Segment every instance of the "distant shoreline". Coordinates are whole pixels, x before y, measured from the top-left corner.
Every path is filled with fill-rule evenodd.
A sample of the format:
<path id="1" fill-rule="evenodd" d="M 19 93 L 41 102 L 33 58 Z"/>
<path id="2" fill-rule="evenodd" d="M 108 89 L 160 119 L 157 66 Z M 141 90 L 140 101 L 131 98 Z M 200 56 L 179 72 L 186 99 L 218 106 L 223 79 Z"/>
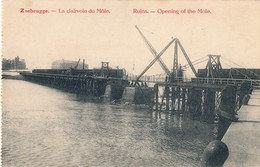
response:
<path id="1" fill-rule="evenodd" d="M 8 79 L 21 80 L 25 80 L 23 79 L 25 78 L 18 73 L 22 71 L 2 71 L 2 79 Z"/>

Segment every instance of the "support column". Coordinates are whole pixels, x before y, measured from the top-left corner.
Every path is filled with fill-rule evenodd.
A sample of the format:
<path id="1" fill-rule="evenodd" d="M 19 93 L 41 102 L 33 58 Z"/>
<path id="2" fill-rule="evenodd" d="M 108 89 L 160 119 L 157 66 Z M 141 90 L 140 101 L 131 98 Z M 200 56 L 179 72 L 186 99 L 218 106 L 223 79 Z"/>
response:
<path id="1" fill-rule="evenodd" d="M 237 87 L 235 86 L 229 86 L 229 85 L 222 91 L 221 96 L 220 110 L 233 115 L 236 115 L 235 109 L 236 107 L 236 97 Z"/>
<path id="2" fill-rule="evenodd" d="M 165 90 L 166 102 L 166 109 L 168 112 L 169 108 L 169 86 L 165 86 Z"/>
<path id="3" fill-rule="evenodd" d="M 234 86 L 228 85 L 221 93 L 220 112 L 218 126 L 218 133 L 217 138 L 221 140 L 228 128 L 232 121 L 236 121 L 237 119 L 235 111 L 236 107 L 236 100 L 237 86 Z"/>
<path id="4" fill-rule="evenodd" d="M 175 87 L 172 87 L 171 101 L 172 103 L 172 111 L 176 110 L 175 109 L 175 105 L 176 95 Z"/>
<path id="5" fill-rule="evenodd" d="M 215 94 L 216 92 L 212 90 L 208 89 L 206 89 L 205 96 L 204 104 L 203 119 L 208 122 L 212 123 L 214 122 L 215 112 Z"/>
<path id="6" fill-rule="evenodd" d="M 189 111 L 192 118 L 198 117 L 201 116 L 201 111 L 202 95 L 202 90 L 197 90 L 193 88 L 190 90 L 189 99 Z"/>
<path id="7" fill-rule="evenodd" d="M 155 84 L 154 86 L 155 100 L 155 109 L 157 112 L 158 108 L 158 104 L 159 106 L 158 101 L 158 84 Z"/>
<path id="8" fill-rule="evenodd" d="M 177 103 L 178 107 L 178 112 L 180 109 L 180 87 L 178 85 L 177 89 L 176 94 L 178 98 L 178 103 L 177 101 L 178 105 Z"/>
<path id="9" fill-rule="evenodd" d="M 185 105 L 186 97 L 185 99 L 186 95 L 186 90 L 184 87 L 182 90 L 182 110 L 184 113 L 185 109 L 185 107 L 186 103 Z"/>

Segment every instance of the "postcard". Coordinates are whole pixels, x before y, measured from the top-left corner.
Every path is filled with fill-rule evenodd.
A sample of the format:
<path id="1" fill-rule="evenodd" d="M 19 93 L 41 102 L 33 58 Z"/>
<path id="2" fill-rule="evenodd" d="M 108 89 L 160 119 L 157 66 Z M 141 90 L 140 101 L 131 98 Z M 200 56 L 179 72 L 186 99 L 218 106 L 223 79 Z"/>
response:
<path id="1" fill-rule="evenodd" d="M 168 166 L 260 166 L 259 142 L 260 132 L 259 98 L 260 78 L 260 1 L 181 1 L 159 0 L 114 0 L 110 1 L 100 0 L 95 1 L 87 0 L 2 0 L 2 46 L 1 65 L 2 71 L 1 136 L 1 163 L 3 167 L 70 166 Z"/>

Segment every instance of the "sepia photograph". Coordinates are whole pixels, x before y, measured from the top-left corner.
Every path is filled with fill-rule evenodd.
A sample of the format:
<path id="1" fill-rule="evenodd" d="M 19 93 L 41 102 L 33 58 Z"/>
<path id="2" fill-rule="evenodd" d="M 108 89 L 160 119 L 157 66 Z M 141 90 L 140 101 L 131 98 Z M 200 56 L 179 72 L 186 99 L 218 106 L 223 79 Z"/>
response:
<path id="1" fill-rule="evenodd" d="M 147 0 L 113 0 L 109 1 L 101 0 L 92 1 L 88 0 L 2 0 L 1 25 L 1 145 L 1 167 L 149 167 L 153 166 L 190 167 L 260 167 L 260 12 L 260 2 L 252 0 L 242 1 L 215 1 L 199 0 L 195 1 Z"/>

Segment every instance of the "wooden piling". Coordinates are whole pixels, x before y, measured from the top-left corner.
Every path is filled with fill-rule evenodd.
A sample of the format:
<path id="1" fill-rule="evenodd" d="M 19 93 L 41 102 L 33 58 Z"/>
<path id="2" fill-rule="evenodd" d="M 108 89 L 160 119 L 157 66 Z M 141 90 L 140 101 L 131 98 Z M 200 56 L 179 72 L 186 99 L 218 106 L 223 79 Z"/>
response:
<path id="1" fill-rule="evenodd" d="M 158 99 L 158 84 L 155 84 L 154 86 L 155 100 L 155 109 L 157 112 L 158 108 L 158 104 L 159 106 Z"/>
<path id="2" fill-rule="evenodd" d="M 237 88 L 238 87 L 229 85 L 222 91 L 221 96 L 220 110 L 233 115 L 236 115 L 235 108 L 236 110 L 236 100 Z"/>
<path id="3" fill-rule="evenodd" d="M 201 105 L 205 105 L 203 107 L 204 110 L 202 112 L 202 116 L 204 120 L 210 123 L 213 123 L 214 122 L 215 112 L 215 94 L 216 92 L 208 88 L 209 89 L 203 90 L 205 91 L 204 98 L 204 104 Z"/>
<path id="4" fill-rule="evenodd" d="M 221 140 L 225 133 L 232 121 L 236 121 L 237 120 L 235 115 L 236 115 L 235 111 L 236 107 L 236 100 L 237 86 L 233 86 L 229 85 L 223 90 L 222 89 L 221 95 L 220 110 L 218 126 L 218 132 L 217 139 L 219 139 Z"/>
<path id="5" fill-rule="evenodd" d="M 185 95 L 186 97 L 186 90 L 184 87 L 182 90 L 182 105 L 181 109 L 184 113 L 185 109 L 185 105 L 186 101 Z"/>
<path id="6" fill-rule="evenodd" d="M 178 86 L 177 89 L 176 94 L 178 98 L 177 104 L 178 110 L 179 112 L 180 110 L 180 102 L 181 94 L 180 96 L 181 92 L 180 86 Z"/>
<path id="7" fill-rule="evenodd" d="M 176 93 L 175 88 L 176 87 L 172 87 L 171 97 L 172 107 L 172 111 L 176 110 L 175 109 Z"/>
<path id="8" fill-rule="evenodd" d="M 169 86 L 165 86 L 165 90 L 166 102 L 166 109 L 168 112 L 169 108 Z"/>
<path id="9" fill-rule="evenodd" d="M 189 100 L 189 112 L 192 118 L 199 117 L 201 116 L 201 110 L 202 94 L 202 90 L 197 89 L 193 88 L 191 90 L 190 88 L 188 100 Z"/>

